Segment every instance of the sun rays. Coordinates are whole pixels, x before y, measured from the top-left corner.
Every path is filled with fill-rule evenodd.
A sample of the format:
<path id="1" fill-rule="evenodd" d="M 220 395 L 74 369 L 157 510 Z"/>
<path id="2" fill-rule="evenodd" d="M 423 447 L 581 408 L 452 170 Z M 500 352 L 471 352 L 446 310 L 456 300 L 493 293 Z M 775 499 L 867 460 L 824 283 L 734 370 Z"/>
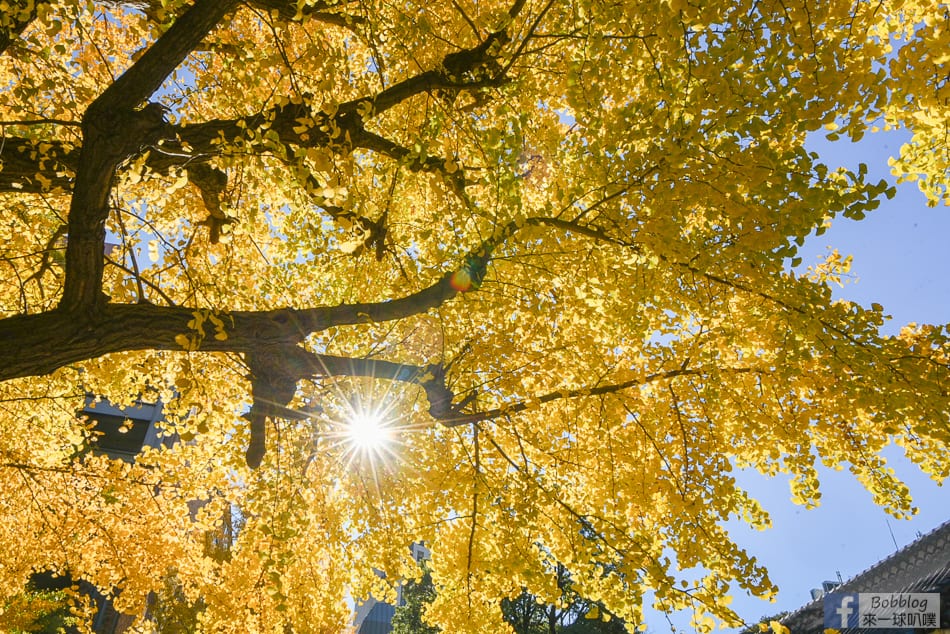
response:
<path id="1" fill-rule="evenodd" d="M 358 379 L 335 381 L 332 396 L 325 411 L 327 427 L 322 435 L 327 442 L 326 448 L 338 454 L 347 470 L 371 471 L 374 480 L 378 480 L 378 474 L 393 469 L 404 459 L 405 434 L 421 429 L 411 424 L 407 405 L 400 396 L 392 391 L 392 385 L 365 376 Z"/>
<path id="2" fill-rule="evenodd" d="M 356 404 L 337 425 L 338 429 L 336 433 L 341 435 L 346 453 L 351 454 L 350 459 L 384 460 L 388 458 L 395 458 L 395 451 L 400 443 L 398 421 L 392 414 L 391 408 L 369 403 L 367 404 Z"/>

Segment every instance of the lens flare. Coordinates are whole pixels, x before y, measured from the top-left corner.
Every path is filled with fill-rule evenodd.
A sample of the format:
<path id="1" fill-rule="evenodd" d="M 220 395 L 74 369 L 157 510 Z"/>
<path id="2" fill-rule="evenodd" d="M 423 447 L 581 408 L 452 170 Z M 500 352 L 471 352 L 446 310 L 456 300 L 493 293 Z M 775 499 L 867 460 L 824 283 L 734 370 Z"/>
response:
<path id="1" fill-rule="evenodd" d="M 347 423 L 345 431 L 347 441 L 356 451 L 377 453 L 386 448 L 387 444 L 392 441 L 392 430 L 379 413 L 374 412 L 354 413 Z"/>

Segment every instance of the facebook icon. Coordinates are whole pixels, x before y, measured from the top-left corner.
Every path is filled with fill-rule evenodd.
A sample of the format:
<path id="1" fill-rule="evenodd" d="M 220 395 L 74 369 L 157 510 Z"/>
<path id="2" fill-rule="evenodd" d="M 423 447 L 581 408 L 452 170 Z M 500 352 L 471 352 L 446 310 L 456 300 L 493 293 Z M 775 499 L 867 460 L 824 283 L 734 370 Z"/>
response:
<path id="1" fill-rule="evenodd" d="M 858 627 L 858 593 L 831 593 L 824 596 L 824 627 L 837 629 L 841 630 Z"/>

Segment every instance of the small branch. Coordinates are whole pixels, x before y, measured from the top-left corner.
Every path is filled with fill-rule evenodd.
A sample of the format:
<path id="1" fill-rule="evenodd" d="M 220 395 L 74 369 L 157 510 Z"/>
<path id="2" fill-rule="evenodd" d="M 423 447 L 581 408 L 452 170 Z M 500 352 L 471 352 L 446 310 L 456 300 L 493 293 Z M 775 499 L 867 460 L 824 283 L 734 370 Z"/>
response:
<path id="1" fill-rule="evenodd" d="M 133 277 L 135 278 L 138 294 L 138 302 L 141 303 L 147 302 L 143 284 L 142 278 L 137 259 L 131 249 L 128 248 L 128 233 L 121 213 L 117 208 L 116 213 L 116 219 L 120 228 L 123 245 L 130 253 L 133 271 Z"/>
<path id="2" fill-rule="evenodd" d="M 56 125 L 74 127 L 80 127 L 82 122 L 69 120 L 51 119 L 35 119 L 33 120 L 6 120 L 0 121 L 0 126 L 22 126 L 45 125 Z"/>
<path id="3" fill-rule="evenodd" d="M 7 469 L 15 469 L 19 471 L 32 474 L 39 473 L 52 473 L 73 477 L 77 476 L 92 479 L 114 481 L 115 474 L 103 474 L 78 470 L 75 466 L 81 463 L 74 463 L 70 466 L 51 466 L 37 465 L 20 462 L 1 462 L 0 468 Z M 129 482 L 154 489 L 158 487 L 167 488 L 177 488 L 178 485 L 160 480 L 152 481 L 130 478 Z"/>
<path id="4" fill-rule="evenodd" d="M 176 306 L 176 303 L 158 286 L 146 278 L 138 277 L 138 281 L 154 291 L 166 302 L 168 306 Z M 106 255 L 105 259 L 107 263 L 133 276 L 139 276 L 138 272 L 111 258 Z"/>
<path id="5" fill-rule="evenodd" d="M 466 414 L 459 414 L 453 418 L 440 419 L 441 423 L 447 427 L 452 427 L 494 419 L 525 411 L 539 405 L 557 400 L 609 394 L 620 392 L 635 387 L 682 376 L 701 376 L 709 373 L 709 370 L 697 369 L 684 369 L 680 369 L 650 374 L 640 378 L 621 383 L 598 386 L 593 388 L 554 391 L 536 398 L 508 403 L 494 409 Z M 716 372 L 723 372 L 741 374 L 759 371 L 752 368 L 716 368 Z"/>
<path id="6" fill-rule="evenodd" d="M 48 240 L 42 252 L 42 258 L 39 267 L 28 277 L 21 284 L 21 291 L 24 301 L 24 313 L 27 312 L 25 289 L 25 285 L 31 281 L 36 280 L 38 288 L 42 295 L 43 288 L 42 279 L 46 272 L 51 270 L 52 266 L 50 261 L 52 253 L 56 250 L 56 246 L 59 241 L 66 236 L 66 224 L 59 225 Z"/>
<path id="7" fill-rule="evenodd" d="M 479 510 L 479 498 L 478 483 L 481 476 L 481 464 L 479 434 L 479 429 L 476 424 L 473 429 L 474 457 L 472 487 L 473 485 L 471 526 L 468 538 L 467 551 L 467 572 L 466 577 L 468 604 L 469 611 L 471 616 L 473 591 L 471 586 L 473 574 L 475 542 Z"/>
<path id="8" fill-rule="evenodd" d="M 522 54 L 531 38 L 536 31 L 544 17 L 554 4 L 554 0 L 549 1 L 535 19 L 530 27 L 526 36 L 522 38 L 521 42 L 517 49 L 508 62 L 502 69 L 503 74 L 508 72 L 514 63 Z M 516 3 L 517 10 L 520 11 L 523 2 L 520 6 Z M 511 15 L 513 20 L 516 13 Z M 516 11 L 514 6 L 511 11 Z"/>
<path id="9" fill-rule="evenodd" d="M 452 0 L 452 4 L 454 8 L 458 11 L 464 20 L 469 26 L 477 39 L 481 39 L 481 35 L 476 25 L 473 20 L 469 17 L 462 6 L 456 0 Z"/>

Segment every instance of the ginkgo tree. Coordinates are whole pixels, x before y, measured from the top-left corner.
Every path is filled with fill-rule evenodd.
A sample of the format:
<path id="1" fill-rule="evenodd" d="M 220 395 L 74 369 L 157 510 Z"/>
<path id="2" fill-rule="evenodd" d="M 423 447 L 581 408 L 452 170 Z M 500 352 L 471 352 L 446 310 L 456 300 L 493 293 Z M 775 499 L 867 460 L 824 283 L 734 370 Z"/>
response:
<path id="1" fill-rule="evenodd" d="M 939 482 L 950 472 L 950 327 L 908 325 L 896 336 L 883 335 L 884 308 L 832 300 L 830 285 L 847 272 L 848 259 L 836 254 L 802 273 L 796 247 L 840 217 L 860 219 L 894 190 L 855 171 L 824 164 L 803 146 L 809 133 L 856 139 L 875 128 L 906 128 L 912 135 L 891 168 L 936 204 L 948 202 L 950 7 L 934 0 L 728 0 L 463 0 L 395 3 L 378 0 L 1 0 L 0 28 L 0 605 L 39 571 L 89 582 L 148 630 L 146 599 L 173 578 L 207 632 L 337 632 L 347 625 L 354 597 L 392 598 L 400 581 L 421 575 L 408 547 L 425 541 L 437 595 L 425 618 L 445 631 L 507 631 L 498 604 L 527 590 L 550 605 L 561 597 L 552 570 L 567 570 L 575 591 L 636 627 L 643 624 L 644 594 L 658 610 L 691 610 L 698 630 L 742 620 L 728 608 L 730 593 L 775 594 L 764 566 L 732 542 L 723 524 L 734 517 L 766 529 L 770 515 L 736 483 L 742 468 L 789 478 L 793 500 L 810 507 L 820 503 L 816 464 L 849 469 L 895 517 L 914 513 L 911 497 L 879 452 L 891 443 Z M 124 463 L 90 451 L 98 430 L 80 411 L 91 395 L 121 407 L 140 400 L 164 403 L 163 434 L 176 439 Z M 207 544 L 232 516 L 241 522 L 224 555 Z"/>

